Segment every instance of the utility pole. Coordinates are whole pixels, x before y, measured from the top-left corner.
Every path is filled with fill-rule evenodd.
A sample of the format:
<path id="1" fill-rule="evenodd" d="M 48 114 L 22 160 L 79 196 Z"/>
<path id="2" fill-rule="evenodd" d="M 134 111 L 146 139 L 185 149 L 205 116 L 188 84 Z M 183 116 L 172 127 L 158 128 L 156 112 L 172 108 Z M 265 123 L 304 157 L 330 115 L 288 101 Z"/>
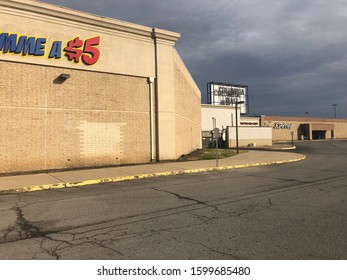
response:
<path id="1" fill-rule="evenodd" d="M 334 108 L 334 118 L 337 118 L 336 112 L 336 108 L 337 104 L 332 104 L 332 105 Z"/>
<path id="2" fill-rule="evenodd" d="M 245 102 L 243 101 L 237 101 L 236 99 L 235 105 L 236 121 L 236 150 L 238 154 L 239 152 L 238 133 L 238 118 L 237 107 L 239 104 L 243 104 Z"/>
<path id="3" fill-rule="evenodd" d="M 220 166 L 219 165 L 219 161 L 218 148 L 219 134 L 219 130 L 216 126 L 216 118 L 212 117 L 213 125 L 213 129 L 214 133 L 213 133 L 215 137 L 216 141 L 216 167 Z"/>

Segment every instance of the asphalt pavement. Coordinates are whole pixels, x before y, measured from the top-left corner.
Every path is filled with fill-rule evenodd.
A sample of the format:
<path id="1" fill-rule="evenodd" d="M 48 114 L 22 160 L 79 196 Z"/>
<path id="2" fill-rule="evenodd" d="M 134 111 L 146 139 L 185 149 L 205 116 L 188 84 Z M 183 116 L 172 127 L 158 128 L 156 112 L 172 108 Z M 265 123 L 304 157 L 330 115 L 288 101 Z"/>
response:
<path id="1" fill-rule="evenodd" d="M 347 194 L 347 141 L 299 141 L 295 151 L 306 155 L 306 160 L 285 164 L 215 171 L 164 177 L 150 177 L 146 179 L 102 184 L 73 188 L 63 188 L 49 191 L 21 192 L 0 196 L 0 259 L 7 260 L 44 259 L 115 260 L 173 260 L 215 260 L 219 259 L 238 260 L 282 260 L 346 260 L 347 228 L 345 214 L 347 210 L 346 198 Z M 230 158 L 234 162 L 244 160 L 259 156 L 255 164 L 269 164 L 271 157 L 294 155 L 291 152 L 252 151 Z"/>
<path id="2" fill-rule="evenodd" d="M 290 144 L 282 143 L 263 149 L 247 150 L 237 155 L 224 159 L 220 159 L 217 167 L 216 160 L 185 161 L 157 163 L 127 166 L 64 171 L 56 172 L 48 172 L 36 174 L 30 174 L 11 176 L 0 176 L 0 194 L 36 191 L 42 190 L 75 187 L 111 182 L 116 182 L 163 176 L 170 176 L 183 174 L 242 168 L 260 166 L 277 164 L 300 161 L 306 159 L 305 155 L 292 151 L 278 151 L 281 150 L 288 150 L 293 149 Z"/>

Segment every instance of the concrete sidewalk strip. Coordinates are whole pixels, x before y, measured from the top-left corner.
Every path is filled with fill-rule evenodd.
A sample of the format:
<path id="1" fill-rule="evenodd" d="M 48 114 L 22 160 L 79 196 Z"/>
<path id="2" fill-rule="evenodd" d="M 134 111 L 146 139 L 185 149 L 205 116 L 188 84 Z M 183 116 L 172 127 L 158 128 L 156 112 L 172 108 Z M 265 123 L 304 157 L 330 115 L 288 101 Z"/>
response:
<path id="1" fill-rule="evenodd" d="M 288 152 L 260 151 L 250 151 L 234 156 L 219 160 L 219 167 L 216 167 L 216 160 L 210 160 L 159 163 L 129 166 L 90 169 L 70 171 L 14 176 L 0 177 L 0 194 L 4 194 L 64 188 L 75 187 L 105 183 L 133 180 L 146 178 L 203 172 L 218 170 L 223 170 L 279 164 L 304 160 L 306 156 L 301 154 Z"/>

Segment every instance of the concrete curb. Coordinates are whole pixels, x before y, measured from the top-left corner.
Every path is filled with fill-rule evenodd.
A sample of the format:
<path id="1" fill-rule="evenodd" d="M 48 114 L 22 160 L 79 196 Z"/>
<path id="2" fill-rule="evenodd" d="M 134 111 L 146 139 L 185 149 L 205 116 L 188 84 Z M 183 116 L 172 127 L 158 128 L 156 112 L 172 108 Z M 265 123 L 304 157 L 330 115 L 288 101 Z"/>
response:
<path id="1" fill-rule="evenodd" d="M 277 148 L 271 148 L 268 150 L 295 150 L 296 148 L 295 144 L 294 146 L 289 147 Z"/>
<path id="2" fill-rule="evenodd" d="M 289 150 L 295 150 L 296 148 L 295 144 L 294 146 L 286 147 L 272 148 L 274 147 L 254 148 L 241 148 L 241 150 L 253 150 L 258 151 L 256 150 L 263 151 L 272 151 Z"/>
<path id="3" fill-rule="evenodd" d="M 0 191 L 0 195 L 18 193 L 31 192 L 44 190 L 57 189 L 77 187 L 81 187 L 89 185 L 93 185 L 105 183 L 119 182 L 149 178 L 171 176 L 183 174 L 189 174 L 205 172 L 222 170 L 239 169 L 243 168 L 264 166 L 296 162 L 304 160 L 307 158 L 304 154 L 302 157 L 294 159 L 268 162 L 253 163 L 249 164 L 236 165 L 217 167 L 209 167 L 205 168 L 191 169 L 180 171 L 173 171 L 143 174 L 129 176 L 125 176 L 110 178 L 106 178 L 76 182 L 65 182 L 54 184 L 38 185 L 26 187 L 22 187 L 14 189 Z"/>

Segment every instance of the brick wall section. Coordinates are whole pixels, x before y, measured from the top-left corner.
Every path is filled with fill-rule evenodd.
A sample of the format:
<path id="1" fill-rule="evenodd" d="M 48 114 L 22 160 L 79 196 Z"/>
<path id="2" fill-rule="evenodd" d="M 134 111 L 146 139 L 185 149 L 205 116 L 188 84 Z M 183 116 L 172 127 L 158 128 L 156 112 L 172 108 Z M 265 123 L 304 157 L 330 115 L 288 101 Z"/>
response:
<path id="1" fill-rule="evenodd" d="M 174 66 L 175 102 L 175 109 L 176 115 L 175 119 L 176 139 L 176 157 L 187 154 L 201 147 L 201 94 L 194 81 L 177 53 L 175 51 L 174 56 Z"/>
<path id="2" fill-rule="evenodd" d="M 7 62 L 0 61 L 0 74 L 2 78 L 0 85 L 0 173 L 53 169 L 58 169 L 148 162 L 150 158 L 149 99 L 149 87 L 146 78 L 141 78 L 76 70 Z M 71 78 L 60 84 L 56 79 L 61 73 L 71 74 Z"/>
<path id="3" fill-rule="evenodd" d="M 335 124 L 334 133 L 334 138 L 337 139 L 347 139 L 347 120 L 344 122 L 340 122 Z"/>

